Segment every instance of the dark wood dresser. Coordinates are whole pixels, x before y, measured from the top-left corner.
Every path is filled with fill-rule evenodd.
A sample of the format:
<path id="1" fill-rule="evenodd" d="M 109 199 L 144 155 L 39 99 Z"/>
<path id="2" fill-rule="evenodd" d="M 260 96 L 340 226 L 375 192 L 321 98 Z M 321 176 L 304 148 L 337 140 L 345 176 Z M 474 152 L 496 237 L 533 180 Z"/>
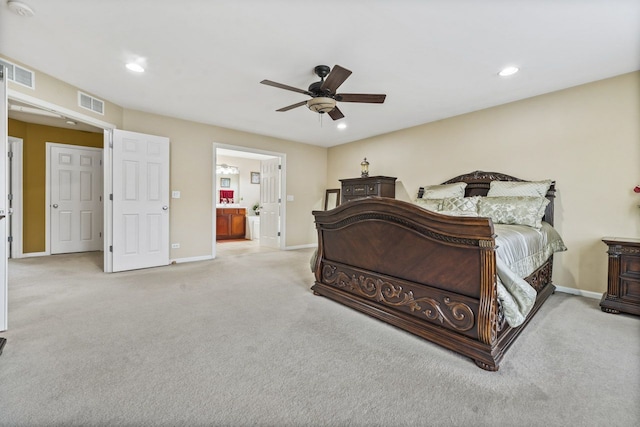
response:
<path id="1" fill-rule="evenodd" d="M 377 196 L 382 197 L 395 198 L 395 182 L 397 178 L 393 177 L 377 176 L 372 176 L 372 177 L 341 179 L 340 180 L 342 184 L 341 191 L 341 204 L 354 199 L 370 196 Z"/>
<path id="2" fill-rule="evenodd" d="M 622 312 L 638 315 L 640 315 L 640 239 L 634 238 L 625 238 L 605 237 L 602 241 L 608 245 L 609 262 L 608 263 L 608 285 L 607 292 L 603 294 L 600 304 L 602 311 L 616 314 Z"/>

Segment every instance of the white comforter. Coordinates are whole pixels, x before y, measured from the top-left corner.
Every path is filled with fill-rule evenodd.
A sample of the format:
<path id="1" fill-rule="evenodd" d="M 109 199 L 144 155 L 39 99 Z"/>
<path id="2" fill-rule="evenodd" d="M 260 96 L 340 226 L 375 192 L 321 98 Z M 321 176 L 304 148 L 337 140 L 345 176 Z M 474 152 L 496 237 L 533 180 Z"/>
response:
<path id="1" fill-rule="evenodd" d="M 496 254 L 496 264 L 498 280 L 497 287 L 498 297 L 501 302 L 505 318 L 510 326 L 516 327 L 522 324 L 535 303 L 537 292 L 523 278 L 528 276 L 538 268 L 555 252 L 563 251 L 567 249 L 557 231 L 547 223 L 543 223 L 541 230 L 526 226 L 494 224 L 497 245 Z"/>

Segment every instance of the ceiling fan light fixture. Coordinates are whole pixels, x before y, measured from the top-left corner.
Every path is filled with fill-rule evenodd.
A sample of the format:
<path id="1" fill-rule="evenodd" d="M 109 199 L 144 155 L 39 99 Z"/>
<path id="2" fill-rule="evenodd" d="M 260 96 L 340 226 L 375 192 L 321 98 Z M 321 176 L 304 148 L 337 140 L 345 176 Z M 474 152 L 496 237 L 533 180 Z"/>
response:
<path id="1" fill-rule="evenodd" d="M 26 4 L 20 1 L 13 0 L 9 0 L 7 3 L 8 8 L 13 12 L 20 16 L 25 17 L 31 17 L 35 15 L 33 9 Z"/>
<path id="2" fill-rule="evenodd" d="M 307 107 L 311 110 L 318 113 L 322 114 L 323 113 L 327 113 L 333 110 L 336 106 L 336 100 L 328 97 L 315 97 L 307 101 Z"/>

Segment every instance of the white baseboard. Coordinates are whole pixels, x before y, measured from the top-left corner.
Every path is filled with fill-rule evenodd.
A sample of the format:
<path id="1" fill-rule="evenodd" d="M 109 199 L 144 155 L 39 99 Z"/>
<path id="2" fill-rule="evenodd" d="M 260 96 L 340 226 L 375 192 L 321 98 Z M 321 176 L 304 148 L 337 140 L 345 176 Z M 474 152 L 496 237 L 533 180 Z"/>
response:
<path id="1" fill-rule="evenodd" d="M 578 289 L 559 286 L 556 286 L 556 291 L 569 294 L 581 296 L 589 298 L 598 299 L 602 298 L 602 293 L 599 293 L 590 291 L 586 291 Z"/>
<path id="2" fill-rule="evenodd" d="M 43 256 L 47 256 L 51 255 L 47 252 L 33 252 L 31 253 L 22 253 L 20 257 L 20 258 L 39 257 Z"/>
<path id="3" fill-rule="evenodd" d="M 319 245 L 315 244 L 309 244 L 305 245 L 291 246 L 285 247 L 284 251 L 285 250 L 293 250 L 302 249 L 315 248 Z"/>
<path id="4" fill-rule="evenodd" d="M 171 263 L 184 263 L 202 261 L 208 260 L 212 260 L 214 258 L 210 255 L 204 255 L 206 256 L 192 257 L 173 259 L 171 261 Z"/>

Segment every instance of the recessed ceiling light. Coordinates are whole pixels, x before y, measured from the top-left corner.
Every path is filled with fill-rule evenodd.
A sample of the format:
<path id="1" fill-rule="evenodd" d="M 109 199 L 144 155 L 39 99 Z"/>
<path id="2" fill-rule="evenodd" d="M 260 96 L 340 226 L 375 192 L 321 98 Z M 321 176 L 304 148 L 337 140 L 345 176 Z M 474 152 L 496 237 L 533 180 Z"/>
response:
<path id="1" fill-rule="evenodd" d="M 508 66 L 510 67 L 506 67 L 499 72 L 498 75 L 502 77 L 505 77 L 510 76 L 518 72 L 519 70 L 520 69 L 514 66 Z"/>
<path id="2" fill-rule="evenodd" d="M 339 123 L 337 126 L 338 129 L 345 129 L 347 128 L 347 124 L 345 123 Z"/>
<path id="3" fill-rule="evenodd" d="M 140 65 L 136 63 L 127 63 L 126 66 L 126 68 L 134 72 L 141 73 L 145 71 L 143 67 Z"/>

